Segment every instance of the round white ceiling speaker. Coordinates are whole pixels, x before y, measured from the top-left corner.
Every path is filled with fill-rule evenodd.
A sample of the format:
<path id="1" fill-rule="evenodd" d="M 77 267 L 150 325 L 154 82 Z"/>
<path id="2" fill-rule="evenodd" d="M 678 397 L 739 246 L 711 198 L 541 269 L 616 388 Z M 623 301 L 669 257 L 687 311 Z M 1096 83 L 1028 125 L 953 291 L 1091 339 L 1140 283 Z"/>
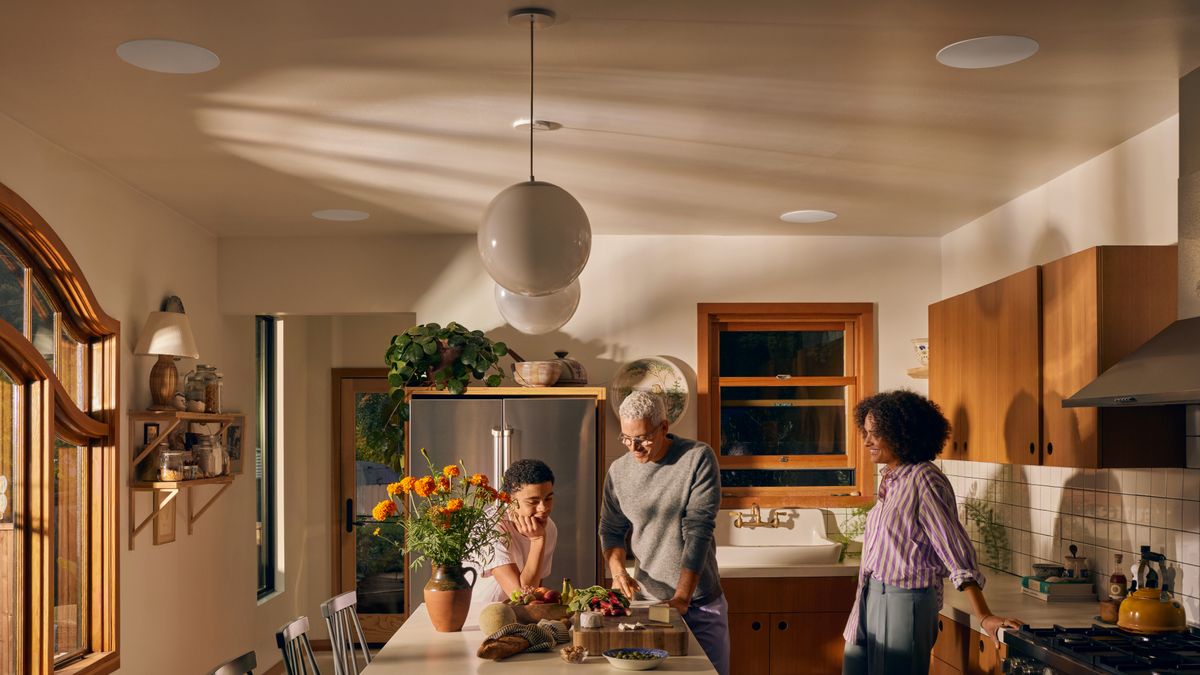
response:
<path id="1" fill-rule="evenodd" d="M 214 69 L 220 65 L 220 58 L 209 49 L 193 44 L 175 40 L 155 39 L 139 39 L 125 42 L 119 45 L 116 50 L 119 57 L 132 65 L 149 71 L 174 74 L 193 74 L 206 72 Z"/>
<path id="2" fill-rule="evenodd" d="M 975 69 L 999 67 L 1022 61 L 1034 55 L 1039 50 L 1039 43 L 1029 37 L 1012 35 L 994 35 L 963 40 L 943 47 L 936 55 L 937 60 L 946 66 L 964 69 Z"/>
<path id="3" fill-rule="evenodd" d="M 579 202 L 562 188 L 547 182 L 534 181 L 515 184 L 500 192 L 488 206 L 477 236 L 477 244 L 485 269 L 498 284 L 509 291 L 526 296 L 548 295 L 563 290 L 578 277 L 590 256 L 591 230 L 588 218 Z"/>
<path id="4" fill-rule="evenodd" d="M 571 319 L 577 309 L 581 293 L 579 281 L 576 279 L 566 288 L 556 293 L 540 296 L 527 296 L 511 292 L 496 283 L 494 294 L 496 304 L 505 320 L 519 332 L 532 335 L 538 335 L 548 333 L 561 327 Z"/>

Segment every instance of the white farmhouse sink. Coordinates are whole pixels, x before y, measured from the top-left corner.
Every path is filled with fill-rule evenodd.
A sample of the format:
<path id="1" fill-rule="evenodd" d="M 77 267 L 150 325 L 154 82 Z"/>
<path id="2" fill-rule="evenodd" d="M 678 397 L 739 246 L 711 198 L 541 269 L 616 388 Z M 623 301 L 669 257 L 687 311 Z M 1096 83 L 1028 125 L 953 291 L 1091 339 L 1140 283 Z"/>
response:
<path id="1" fill-rule="evenodd" d="M 820 509 L 761 509 L 762 520 L 767 521 L 773 514 L 778 516 L 779 526 L 773 529 L 767 526 L 734 528 L 734 513 L 743 512 L 743 522 L 751 520 L 750 511 L 724 510 L 719 512 L 715 533 L 717 548 L 716 554 L 719 567 L 755 567 L 837 563 L 843 545 L 826 539 L 824 519 Z"/>

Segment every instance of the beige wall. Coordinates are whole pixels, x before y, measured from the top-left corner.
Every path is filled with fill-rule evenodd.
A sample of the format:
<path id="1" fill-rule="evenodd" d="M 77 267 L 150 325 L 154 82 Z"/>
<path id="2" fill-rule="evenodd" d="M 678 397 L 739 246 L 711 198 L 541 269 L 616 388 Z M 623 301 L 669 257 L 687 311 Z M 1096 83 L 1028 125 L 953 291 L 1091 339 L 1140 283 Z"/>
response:
<path id="1" fill-rule="evenodd" d="M 1178 116 L 1173 116 L 1142 133 L 943 237 L 941 249 L 942 275 L 942 298 L 958 294 L 1034 265 L 1041 264 L 1099 244 L 1169 244 L 1177 241 Z"/>
<path id="2" fill-rule="evenodd" d="M 144 409 L 149 402 L 147 382 L 152 358 L 132 356 L 132 349 L 146 316 L 168 294 L 178 294 L 185 303 L 203 360 L 221 365 L 227 380 L 235 382 L 247 374 L 225 362 L 217 317 L 217 243 L 214 237 L 168 208 L 0 114 L 0 148 L 4 148 L 0 180 L 24 198 L 52 225 L 78 262 L 103 308 L 122 323 L 121 410 Z M 150 527 L 139 535 L 135 552 L 127 549 L 127 490 L 121 490 L 120 593 L 122 672 L 140 674 L 199 673 L 249 647 L 255 613 L 254 546 L 254 493 L 252 480 L 239 479 L 197 524 L 195 534 L 188 537 L 181 507 L 175 543 L 152 547 Z M 149 496 L 140 492 L 136 500 L 141 517 L 149 511 Z M 229 404 L 246 409 L 247 399 L 231 390 Z M 127 467 L 121 467 L 120 485 L 128 483 Z M 178 366 L 185 373 L 194 363 L 184 360 Z M 129 452 L 127 438 L 121 437 L 121 453 Z"/>

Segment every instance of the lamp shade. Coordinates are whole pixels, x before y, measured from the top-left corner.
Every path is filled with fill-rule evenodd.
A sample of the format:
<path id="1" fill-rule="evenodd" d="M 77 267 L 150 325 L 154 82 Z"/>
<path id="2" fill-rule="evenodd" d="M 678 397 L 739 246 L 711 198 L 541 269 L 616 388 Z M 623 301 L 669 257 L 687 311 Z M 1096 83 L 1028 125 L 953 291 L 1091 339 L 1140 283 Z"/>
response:
<path id="1" fill-rule="evenodd" d="M 485 269 L 494 280 L 507 290 L 524 296 L 544 296 L 563 290 L 579 276 L 589 258 L 591 245 L 591 230 L 588 218 L 579 202 L 565 190 L 550 183 L 539 181 L 527 181 L 510 186 L 498 194 L 488 206 L 477 236 L 477 244 Z"/>
<path id="2" fill-rule="evenodd" d="M 181 313 L 156 311 L 150 313 L 141 331 L 134 353 L 140 355 L 158 355 L 197 358 L 199 355 L 187 316 Z"/>
<path id="3" fill-rule="evenodd" d="M 496 304 L 505 320 L 519 332 L 532 335 L 538 335 L 548 333 L 561 327 L 571 319 L 577 308 L 580 298 L 580 285 L 577 279 L 561 291 L 548 295 L 532 297 L 513 293 L 497 284 L 494 292 Z"/>

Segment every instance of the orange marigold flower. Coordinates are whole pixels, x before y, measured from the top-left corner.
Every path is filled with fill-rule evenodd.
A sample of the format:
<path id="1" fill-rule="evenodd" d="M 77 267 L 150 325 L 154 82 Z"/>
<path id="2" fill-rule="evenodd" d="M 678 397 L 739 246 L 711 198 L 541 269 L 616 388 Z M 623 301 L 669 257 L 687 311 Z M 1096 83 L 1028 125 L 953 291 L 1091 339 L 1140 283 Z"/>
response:
<path id="1" fill-rule="evenodd" d="M 468 478 L 468 483 L 474 486 L 488 486 L 488 480 L 487 476 L 479 473 L 475 473 Z"/>
<path id="2" fill-rule="evenodd" d="M 381 535 L 381 528 L 376 527 L 373 532 L 373 536 L 378 537 Z"/>
<path id="3" fill-rule="evenodd" d="M 453 513 L 461 510 L 464 506 L 464 501 L 458 498 L 454 498 L 449 500 L 446 505 L 445 511 L 449 513 Z"/>
<path id="4" fill-rule="evenodd" d="M 507 504 L 511 503 L 511 496 L 506 492 L 502 491 L 498 493 L 497 498 L 501 503 Z"/>
<path id="5" fill-rule="evenodd" d="M 437 488 L 439 492 L 445 492 L 449 491 L 450 487 L 450 481 L 447 477 L 442 476 L 437 478 Z"/>
<path id="6" fill-rule="evenodd" d="M 397 482 L 387 484 L 387 492 L 389 496 L 394 496 L 401 492 L 401 483 Z"/>
<path id="7" fill-rule="evenodd" d="M 404 476 L 399 483 L 400 490 L 405 493 L 409 492 L 413 487 L 413 486 L 416 481 L 417 480 L 410 476 Z"/>
<path id="8" fill-rule="evenodd" d="M 373 508 L 372 513 L 375 520 L 379 521 L 383 521 L 397 513 L 399 508 L 392 500 L 388 499 L 380 502 Z"/>
<path id="9" fill-rule="evenodd" d="M 461 472 L 459 467 L 456 465 L 446 465 L 443 470 L 443 475 L 449 478 L 459 476 Z"/>
<path id="10" fill-rule="evenodd" d="M 413 486 L 413 489 L 419 497 L 427 497 L 433 493 L 436 487 L 433 478 L 430 476 L 426 476 L 416 480 Z"/>

